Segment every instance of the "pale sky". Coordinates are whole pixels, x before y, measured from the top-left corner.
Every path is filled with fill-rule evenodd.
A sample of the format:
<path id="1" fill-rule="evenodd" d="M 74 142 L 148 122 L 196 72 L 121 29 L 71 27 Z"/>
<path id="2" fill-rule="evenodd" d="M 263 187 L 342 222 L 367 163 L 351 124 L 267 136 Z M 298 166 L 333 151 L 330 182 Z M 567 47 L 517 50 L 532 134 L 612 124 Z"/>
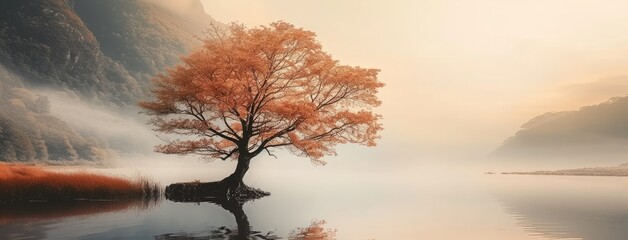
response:
<path id="1" fill-rule="evenodd" d="M 506 138 L 513 135 L 523 123 L 535 116 L 548 111 L 574 110 L 584 105 L 596 104 L 614 96 L 625 96 L 628 91 L 628 1 L 522 0 L 406 0 L 384 1 L 347 0 L 293 1 L 283 0 L 231 1 L 203 0 L 206 12 L 217 20 L 225 23 L 237 21 L 251 27 L 282 20 L 315 32 L 324 49 L 344 64 L 381 69 L 380 80 L 386 84 L 379 95 L 385 104 L 377 110 L 385 116 L 382 144 L 392 152 L 397 151 L 390 146 L 406 147 L 409 151 L 430 155 L 442 156 L 453 152 L 487 154 L 498 146 Z"/>

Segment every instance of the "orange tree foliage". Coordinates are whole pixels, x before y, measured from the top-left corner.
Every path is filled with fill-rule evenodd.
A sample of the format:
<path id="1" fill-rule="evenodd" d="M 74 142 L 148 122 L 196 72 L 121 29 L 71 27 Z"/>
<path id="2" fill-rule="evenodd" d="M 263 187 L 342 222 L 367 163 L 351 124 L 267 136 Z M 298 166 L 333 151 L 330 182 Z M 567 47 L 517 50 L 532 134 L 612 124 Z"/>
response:
<path id="1" fill-rule="evenodd" d="M 287 148 L 297 155 L 309 157 L 314 163 L 325 164 L 320 158 L 326 155 L 335 154 L 333 146 L 343 143 L 357 143 L 373 147 L 381 129 L 380 116 L 371 112 L 371 108 L 381 104 L 376 95 L 378 89 L 385 85 L 377 80 L 379 70 L 341 65 L 322 49 L 313 32 L 307 31 L 284 22 L 278 22 L 265 26 L 249 29 L 233 23 L 227 30 L 214 29 L 201 48 L 181 59 L 183 63 L 156 77 L 153 90 L 154 100 L 139 103 L 152 117 L 151 123 L 156 127 L 156 131 L 193 136 L 182 140 L 171 141 L 156 147 L 157 152 L 172 154 L 199 154 L 214 158 L 224 159 L 243 157 L 251 158 L 272 148 Z"/>

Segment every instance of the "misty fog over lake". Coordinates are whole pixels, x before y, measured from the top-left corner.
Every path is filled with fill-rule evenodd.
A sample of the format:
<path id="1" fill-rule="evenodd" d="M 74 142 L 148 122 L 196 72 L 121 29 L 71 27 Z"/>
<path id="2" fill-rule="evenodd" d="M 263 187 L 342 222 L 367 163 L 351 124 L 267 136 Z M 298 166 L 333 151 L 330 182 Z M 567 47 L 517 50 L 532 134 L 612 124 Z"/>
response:
<path id="1" fill-rule="evenodd" d="M 425 167 L 406 170 L 416 173 L 412 179 L 398 173 L 376 174 L 387 178 L 373 179 L 374 173 L 343 174 L 339 173 L 321 173 L 319 169 L 303 169 L 298 173 L 286 175 L 271 169 L 256 171 L 247 181 L 272 192 L 271 196 L 243 204 L 242 209 L 248 218 L 252 231 L 257 231 L 264 236 L 270 232 L 274 236 L 286 238 L 295 230 L 309 226 L 312 221 L 325 220 L 324 229 L 335 230 L 337 239 L 544 239 L 620 239 L 627 234 L 628 210 L 625 205 L 628 196 L 622 190 L 628 179 L 620 178 L 488 175 L 439 167 Z M 125 238 L 130 239 L 166 239 L 157 236 L 186 236 L 190 239 L 212 239 L 230 235 L 220 228 L 236 232 L 238 228 L 233 213 L 212 202 L 184 203 L 163 199 L 154 203 L 139 203 L 117 208 L 108 207 L 111 203 L 94 202 L 91 211 L 77 212 L 73 206 L 54 206 L 57 216 L 45 210 L 46 203 L 29 203 L 22 211 L 12 210 L 9 215 L 1 218 L 0 237 L 5 238 L 97 239 Z M 208 170 L 197 168 L 150 168 L 142 172 L 165 181 L 195 179 L 206 180 Z M 135 169 L 116 169 L 113 173 L 134 175 Z M 283 181 L 287 177 L 291 178 L 290 184 Z M 37 209 L 41 215 L 27 209 Z"/>
<path id="2" fill-rule="evenodd" d="M 0 239 L 277 239 L 300 240 L 404 239 L 628 240 L 628 72 L 628 3 L 617 1 L 418 0 L 377 1 L 187 0 L 4 0 L 0 6 Z"/>

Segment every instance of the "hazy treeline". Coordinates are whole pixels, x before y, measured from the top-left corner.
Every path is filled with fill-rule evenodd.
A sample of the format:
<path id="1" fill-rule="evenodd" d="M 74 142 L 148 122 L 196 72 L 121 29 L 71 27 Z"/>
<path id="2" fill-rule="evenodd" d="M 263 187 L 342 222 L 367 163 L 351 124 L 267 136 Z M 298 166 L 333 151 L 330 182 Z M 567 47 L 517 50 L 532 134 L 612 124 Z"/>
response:
<path id="1" fill-rule="evenodd" d="M 87 160 L 101 160 L 107 157 L 109 153 L 105 144 L 96 138 L 83 136 L 75 131 L 66 123 L 50 114 L 50 103 L 47 97 L 36 94 L 22 87 L 17 78 L 0 67 L 0 77 L 7 80 L 0 82 L 0 159 L 4 160 L 21 161 L 76 160 L 80 159 Z"/>

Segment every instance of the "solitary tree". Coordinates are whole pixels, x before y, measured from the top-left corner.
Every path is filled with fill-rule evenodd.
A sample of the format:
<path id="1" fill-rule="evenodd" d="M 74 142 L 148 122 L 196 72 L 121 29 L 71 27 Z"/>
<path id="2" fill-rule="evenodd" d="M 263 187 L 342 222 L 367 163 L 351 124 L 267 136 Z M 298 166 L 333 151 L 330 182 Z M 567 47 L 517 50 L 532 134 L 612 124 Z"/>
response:
<path id="1" fill-rule="evenodd" d="M 321 157 L 334 154 L 335 145 L 343 143 L 356 143 L 374 147 L 381 125 L 379 121 L 382 117 L 371 112 L 371 108 L 381 104 L 375 93 L 384 85 L 376 79 L 379 70 L 341 65 L 322 50 L 313 33 L 284 22 L 276 22 L 266 26 L 248 29 L 241 25 L 233 24 L 226 30 L 214 29 L 205 40 L 202 47 L 182 59 L 182 63 L 154 79 L 153 100 L 139 103 L 152 118 L 150 122 L 158 132 L 188 136 L 157 146 L 155 151 L 168 154 L 199 154 L 211 158 L 237 160 L 237 167 L 232 174 L 220 182 L 232 191 L 244 188 L 243 178 L 248 170 L 251 159 L 263 152 L 273 155 L 271 149 L 284 148 L 297 155 L 308 157 L 316 164 L 325 164 Z"/>

